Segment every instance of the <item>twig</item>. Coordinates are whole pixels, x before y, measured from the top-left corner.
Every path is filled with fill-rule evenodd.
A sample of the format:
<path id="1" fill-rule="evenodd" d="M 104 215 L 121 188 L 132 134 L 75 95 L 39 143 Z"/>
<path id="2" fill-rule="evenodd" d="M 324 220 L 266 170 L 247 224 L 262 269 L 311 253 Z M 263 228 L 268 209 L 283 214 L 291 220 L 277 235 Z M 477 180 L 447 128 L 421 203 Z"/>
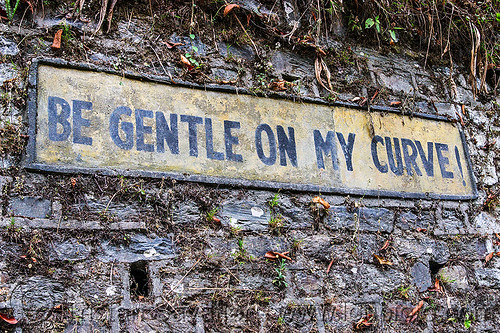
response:
<path id="1" fill-rule="evenodd" d="M 170 289 L 166 296 L 170 295 L 177 287 L 187 276 L 194 268 L 200 261 L 203 258 L 199 258 L 195 263 L 182 278 L 178 281 L 176 285 Z"/>
<path id="2" fill-rule="evenodd" d="M 226 266 L 222 264 L 222 267 L 226 270 L 227 270 L 228 273 L 232 276 L 240 283 L 241 283 L 241 282 Z"/>
<path id="3" fill-rule="evenodd" d="M 167 71 L 163 65 L 157 53 L 154 48 L 150 45 L 149 45 L 153 51 L 159 62 L 166 75 L 169 75 L 171 79 L 171 76 L 169 72 L 167 72 Z"/>
<path id="4" fill-rule="evenodd" d="M 255 50 L 257 56 L 260 60 L 260 56 L 257 48 L 254 42 L 244 27 L 241 22 L 238 18 L 234 12 L 233 11 L 233 15 L 243 30 L 246 35 L 249 39 L 253 46 Z"/>
<path id="5" fill-rule="evenodd" d="M 108 12 L 108 17 L 107 19 L 108 23 L 108 27 L 107 32 L 108 34 L 111 28 L 111 23 L 113 15 L 113 11 L 114 7 L 116 4 L 117 0 L 112 0 L 112 2 L 110 6 L 110 8 Z"/>
<path id="6" fill-rule="evenodd" d="M 424 67 L 423 69 L 425 70 L 428 57 L 430 47 L 431 39 L 433 31 L 433 19 L 431 15 L 429 14 L 428 14 L 429 16 L 430 30 L 428 42 L 426 54 L 424 63 Z"/>
<path id="7" fill-rule="evenodd" d="M 256 289 L 242 288 L 230 289 L 232 288 L 212 287 L 193 287 L 189 288 L 186 289 L 190 290 L 219 290 L 238 291 L 245 291 L 258 292 L 262 292 L 277 293 L 276 291 L 268 290 Z"/>
<path id="8" fill-rule="evenodd" d="M 106 15 L 106 11 L 108 3 L 108 0 L 101 0 L 101 4 L 100 15 L 98 23 L 94 32 L 95 35 L 100 29 L 104 20 Z"/>

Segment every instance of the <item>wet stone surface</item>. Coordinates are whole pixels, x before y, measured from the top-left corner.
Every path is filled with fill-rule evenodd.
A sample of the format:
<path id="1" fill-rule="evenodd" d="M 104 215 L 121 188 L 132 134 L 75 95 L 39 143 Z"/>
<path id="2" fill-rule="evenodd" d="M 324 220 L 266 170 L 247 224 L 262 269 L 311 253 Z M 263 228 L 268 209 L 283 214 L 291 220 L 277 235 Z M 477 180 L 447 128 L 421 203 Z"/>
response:
<path id="1" fill-rule="evenodd" d="M 88 258 L 90 254 L 90 248 L 84 244 L 80 243 L 75 239 L 70 239 L 66 241 L 55 245 L 54 245 L 53 249 L 55 252 L 59 260 L 75 261 L 84 260 Z"/>
<path id="2" fill-rule="evenodd" d="M 9 208 L 10 213 L 14 216 L 18 216 L 32 218 L 45 218 L 50 217 L 52 206 L 51 202 L 45 199 L 34 197 L 25 197 L 21 198 L 16 196 L 11 202 Z"/>
<path id="3" fill-rule="evenodd" d="M 393 230 L 394 218 L 394 213 L 388 209 L 380 208 L 357 208 L 350 210 L 345 207 L 336 206 L 330 208 L 327 222 L 330 228 L 334 230 L 345 228 L 350 230 L 369 231 L 373 232 L 377 231 L 386 232 L 390 232 Z"/>
<path id="4" fill-rule="evenodd" d="M 223 224 L 234 228 L 238 228 L 242 230 L 255 231 L 260 231 L 267 230 L 269 224 L 270 216 L 269 208 L 259 203 L 248 201 L 235 201 L 224 203 L 222 206 L 220 214 Z"/>

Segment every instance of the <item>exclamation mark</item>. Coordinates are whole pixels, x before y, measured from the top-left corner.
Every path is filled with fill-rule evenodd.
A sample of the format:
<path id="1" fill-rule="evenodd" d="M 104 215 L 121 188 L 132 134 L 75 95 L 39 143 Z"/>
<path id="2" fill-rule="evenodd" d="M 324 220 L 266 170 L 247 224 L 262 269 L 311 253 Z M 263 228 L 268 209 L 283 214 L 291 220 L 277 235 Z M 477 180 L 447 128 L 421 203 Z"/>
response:
<path id="1" fill-rule="evenodd" d="M 464 179 L 462 167 L 460 157 L 459 151 L 457 146 L 455 146 L 455 154 L 458 166 L 463 180 L 463 186 L 466 186 L 466 183 Z"/>

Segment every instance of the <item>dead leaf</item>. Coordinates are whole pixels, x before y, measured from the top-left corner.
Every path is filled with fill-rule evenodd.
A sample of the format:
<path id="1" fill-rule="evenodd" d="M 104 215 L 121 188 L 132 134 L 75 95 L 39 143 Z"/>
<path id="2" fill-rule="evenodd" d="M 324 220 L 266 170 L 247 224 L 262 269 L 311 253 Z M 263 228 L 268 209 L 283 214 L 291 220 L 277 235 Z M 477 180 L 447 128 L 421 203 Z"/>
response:
<path id="1" fill-rule="evenodd" d="M 357 330 L 362 330 L 370 327 L 371 326 L 375 325 L 376 324 L 372 321 L 373 319 L 373 314 L 367 314 L 367 315 L 363 317 L 354 324 L 354 328 Z"/>
<path id="2" fill-rule="evenodd" d="M 495 252 L 493 252 L 489 253 L 487 256 L 486 254 L 485 261 L 486 263 L 490 261 L 495 254 Z"/>
<path id="3" fill-rule="evenodd" d="M 328 275 L 331 268 L 334 262 L 335 258 L 333 258 L 330 262 L 327 269 L 326 274 Z"/>
<path id="4" fill-rule="evenodd" d="M 183 43 L 178 42 L 176 43 L 164 41 L 161 42 L 166 45 L 168 49 L 171 49 L 177 46 L 182 46 L 185 44 Z"/>
<path id="5" fill-rule="evenodd" d="M 238 8 L 241 7 L 237 4 L 230 4 L 226 6 L 224 10 L 224 14 L 222 15 L 227 16 L 234 8 Z"/>
<path id="6" fill-rule="evenodd" d="M 495 233 L 496 237 L 500 240 L 500 235 L 497 233 Z"/>
<path id="7" fill-rule="evenodd" d="M 277 80 L 269 83 L 269 89 L 271 89 L 277 91 L 283 91 L 287 90 L 287 87 L 284 85 L 288 82 L 284 80 Z"/>
<path id="8" fill-rule="evenodd" d="M 61 39 L 63 30 L 61 29 L 59 29 L 56 33 L 54 37 L 53 44 L 52 43 L 51 48 L 56 49 L 60 49 L 61 47 Z"/>
<path id="9" fill-rule="evenodd" d="M 284 254 L 289 252 L 280 253 L 276 252 L 275 253 L 275 254 L 282 258 L 286 259 L 287 260 L 291 261 L 293 260 L 289 257 L 285 255 L 287 254 Z"/>
<path id="10" fill-rule="evenodd" d="M 418 227 L 417 229 L 416 227 L 416 231 L 419 232 L 427 232 L 427 229 Z"/>
<path id="11" fill-rule="evenodd" d="M 2 313 L 0 313 L 0 318 L 6 322 L 10 324 L 14 325 L 18 323 L 18 319 L 17 321 L 14 317 L 10 317 L 9 315 L 6 315 Z"/>
<path id="12" fill-rule="evenodd" d="M 325 51 L 319 47 L 317 45 L 316 48 L 317 52 L 324 56 L 325 56 L 327 55 Z"/>
<path id="13" fill-rule="evenodd" d="M 392 262 L 381 257 L 375 254 L 372 255 L 378 260 L 379 264 L 384 265 L 391 265 L 392 267 L 393 263 Z"/>
<path id="14" fill-rule="evenodd" d="M 387 239 L 383 246 L 380 250 L 381 251 L 382 251 L 388 248 L 388 247 L 390 243 L 390 239 L 391 238 Z"/>
<path id="15" fill-rule="evenodd" d="M 325 200 L 322 198 L 318 196 L 315 196 L 312 200 L 313 203 L 318 203 L 324 206 L 325 209 L 329 209 L 331 207 L 329 203 Z"/>
<path id="16" fill-rule="evenodd" d="M 277 259 L 280 257 L 287 260 L 292 261 L 292 259 L 286 255 L 290 252 L 285 252 L 281 253 L 274 251 L 268 251 L 264 256 L 265 258 L 275 260 L 273 259 Z"/>
<path id="17" fill-rule="evenodd" d="M 392 101 L 391 103 L 390 101 L 390 106 L 398 106 L 402 104 L 402 102 L 400 101 Z"/>
<path id="18" fill-rule="evenodd" d="M 268 251 L 264 256 L 265 258 L 270 259 L 277 259 L 278 257 L 275 253 L 274 251 Z"/>
<path id="19" fill-rule="evenodd" d="M 437 278 L 436 277 L 435 282 L 434 288 L 428 288 L 428 291 L 431 292 L 441 292 L 442 290 L 442 289 L 439 283 L 439 279 Z"/>
<path id="20" fill-rule="evenodd" d="M 194 67 L 190 62 L 185 56 L 181 55 L 181 63 L 187 67 L 189 69 L 187 70 L 192 70 Z"/>
<path id="21" fill-rule="evenodd" d="M 219 218 L 215 217 L 214 218 L 213 216 L 212 221 L 217 223 L 220 224 L 221 222 L 221 220 Z"/>
<path id="22" fill-rule="evenodd" d="M 419 305 L 415 306 L 408 316 L 407 318 L 407 322 L 412 322 L 417 318 L 417 314 L 419 310 L 423 307 L 424 301 L 422 300 L 417 304 Z"/>

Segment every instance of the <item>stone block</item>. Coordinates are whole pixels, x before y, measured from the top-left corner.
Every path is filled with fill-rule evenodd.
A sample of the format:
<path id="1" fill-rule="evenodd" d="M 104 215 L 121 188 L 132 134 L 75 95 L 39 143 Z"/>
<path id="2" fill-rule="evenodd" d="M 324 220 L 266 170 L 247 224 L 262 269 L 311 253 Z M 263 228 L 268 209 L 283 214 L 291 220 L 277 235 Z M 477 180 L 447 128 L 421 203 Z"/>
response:
<path id="1" fill-rule="evenodd" d="M 45 199 L 34 197 L 17 197 L 11 200 L 9 207 L 9 213 L 14 216 L 18 216 L 30 218 L 46 218 L 51 216 L 51 210 L 52 206 L 50 201 Z"/>
<path id="2" fill-rule="evenodd" d="M 101 250 L 99 256 L 98 255 L 99 260 L 106 262 L 116 261 L 121 262 L 133 262 L 143 260 L 161 260 L 173 258 L 177 256 L 177 250 L 173 238 L 173 234 L 163 238 L 157 237 L 151 237 L 151 238 L 141 234 L 136 234 L 131 237 L 129 246 L 122 245 L 120 246 L 111 245 L 108 241 L 101 243 Z"/>
<path id="3" fill-rule="evenodd" d="M 441 218 L 438 220 L 438 224 L 434 231 L 434 235 L 454 235 L 461 234 L 465 233 L 466 228 L 464 223 L 462 219 L 454 211 L 450 210 L 443 210 Z"/>
<path id="4" fill-rule="evenodd" d="M 0 53 L 1 55 L 10 56 L 14 56 L 18 54 L 19 53 L 19 49 L 16 42 L 13 41 L 2 36 L 0 36 Z"/>
<path id="5" fill-rule="evenodd" d="M 486 212 L 482 212 L 476 216 L 474 220 L 474 224 L 477 231 L 479 233 L 483 235 L 487 235 L 495 233 L 500 233 L 500 223 L 499 219 L 494 217 L 492 214 Z"/>
<path id="6" fill-rule="evenodd" d="M 397 217 L 396 222 L 396 227 L 397 227 L 405 231 L 408 230 L 414 230 L 418 228 L 421 228 L 429 230 L 434 224 L 434 216 L 429 212 L 422 212 L 415 214 L 412 212 L 404 212 Z"/>
<path id="7" fill-rule="evenodd" d="M 88 258 L 90 254 L 90 249 L 86 245 L 79 242 L 75 239 L 70 239 L 64 242 L 58 243 L 53 245 L 53 249 L 55 252 L 59 260 L 75 261 L 84 260 Z"/>
<path id="8" fill-rule="evenodd" d="M 334 230 L 345 228 L 352 230 L 376 232 L 380 231 L 389 233 L 393 231 L 394 217 L 394 213 L 388 209 L 382 208 L 369 208 L 363 207 L 350 210 L 342 206 L 335 206 L 330 208 L 327 222 L 328 226 Z"/>
<path id="9" fill-rule="evenodd" d="M 223 225 L 239 228 L 244 231 L 263 231 L 268 229 L 270 218 L 270 214 L 269 209 L 265 205 L 250 201 L 244 201 L 238 200 L 236 201 L 223 203 L 220 214 Z"/>
<path id="10" fill-rule="evenodd" d="M 419 292 L 425 292 L 428 288 L 432 286 L 430 271 L 428 263 L 423 262 L 418 260 L 411 269 L 412 282 L 416 287 Z"/>
<path id="11" fill-rule="evenodd" d="M 175 224 L 184 225 L 191 224 L 195 223 L 199 221 L 201 217 L 201 213 L 199 208 L 197 204 L 193 201 L 188 201 L 180 203 L 174 210 L 173 213 L 173 223 Z"/>
<path id="12" fill-rule="evenodd" d="M 499 289 L 500 287 L 500 269 L 479 268 L 475 270 L 475 275 L 479 286 L 481 287 L 485 287 Z"/>
<path id="13" fill-rule="evenodd" d="M 457 265 L 455 266 L 443 267 L 438 271 L 438 275 L 441 281 L 445 283 L 448 286 L 454 291 L 467 290 L 470 288 L 467 277 L 467 271 L 463 266 Z"/>
<path id="14" fill-rule="evenodd" d="M 404 283 L 405 279 L 404 275 L 400 272 L 391 268 L 378 267 L 373 265 L 365 264 L 358 268 L 358 269 L 352 280 L 347 282 L 348 285 L 358 285 L 361 290 L 366 293 L 374 293 L 389 292 L 393 291 Z"/>
<path id="15" fill-rule="evenodd" d="M 15 78 L 19 75 L 12 64 L 8 63 L 4 63 L 0 64 L 0 87 L 4 82 Z"/>

